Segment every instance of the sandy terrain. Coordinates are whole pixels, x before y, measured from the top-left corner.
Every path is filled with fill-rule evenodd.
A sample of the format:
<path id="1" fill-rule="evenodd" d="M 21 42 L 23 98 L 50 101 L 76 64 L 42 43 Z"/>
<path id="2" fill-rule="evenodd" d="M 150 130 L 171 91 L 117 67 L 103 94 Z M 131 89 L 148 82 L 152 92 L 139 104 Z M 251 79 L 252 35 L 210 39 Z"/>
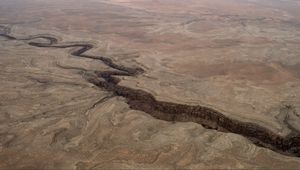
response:
<path id="1" fill-rule="evenodd" d="M 300 161 L 300 3 L 295 0 L 284 1 L 200 0 L 90 0 L 86 1 L 74 0 L 53 1 L 39 0 L 12 0 L 0 2 L 0 90 L 0 169 L 34 168 L 43 169 L 61 168 L 67 169 L 120 168 L 146 168 L 165 169 L 184 168 L 193 169 L 222 168 L 299 169 Z"/>

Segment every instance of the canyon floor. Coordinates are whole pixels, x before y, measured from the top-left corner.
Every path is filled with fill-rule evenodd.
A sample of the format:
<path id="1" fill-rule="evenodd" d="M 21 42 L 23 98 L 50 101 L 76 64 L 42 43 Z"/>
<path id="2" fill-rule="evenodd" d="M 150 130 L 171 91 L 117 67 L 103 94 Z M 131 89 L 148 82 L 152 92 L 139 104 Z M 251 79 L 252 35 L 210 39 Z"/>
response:
<path id="1" fill-rule="evenodd" d="M 300 3 L 296 0 L 184 0 L 64 0 L 58 1 L 36 0 L 0 0 L 0 169 L 300 169 Z"/>

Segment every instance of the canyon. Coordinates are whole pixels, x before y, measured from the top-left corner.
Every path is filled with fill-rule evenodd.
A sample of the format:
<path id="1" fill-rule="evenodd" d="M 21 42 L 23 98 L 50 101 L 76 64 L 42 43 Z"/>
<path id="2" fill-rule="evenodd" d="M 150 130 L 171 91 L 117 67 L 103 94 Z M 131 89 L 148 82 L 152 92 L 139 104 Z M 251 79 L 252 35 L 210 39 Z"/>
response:
<path id="1" fill-rule="evenodd" d="M 0 104 L 1 123 L 0 134 L 1 149 L 0 156 L 1 161 L 0 168 L 11 169 L 57 169 L 98 169 L 115 168 L 119 169 L 162 168 L 172 169 L 177 168 L 197 169 L 218 168 L 262 168 L 297 169 L 300 165 L 300 134 L 299 97 L 300 91 L 299 30 L 300 16 L 296 9 L 300 7 L 297 1 L 290 1 L 274 3 L 267 1 L 258 2 L 233 0 L 227 1 L 192 1 L 161 0 L 156 1 L 144 0 L 140 1 L 130 0 L 90 0 L 85 2 L 77 0 L 51 1 L 36 0 L 28 1 L 13 0 L 0 2 L 1 91 Z"/>

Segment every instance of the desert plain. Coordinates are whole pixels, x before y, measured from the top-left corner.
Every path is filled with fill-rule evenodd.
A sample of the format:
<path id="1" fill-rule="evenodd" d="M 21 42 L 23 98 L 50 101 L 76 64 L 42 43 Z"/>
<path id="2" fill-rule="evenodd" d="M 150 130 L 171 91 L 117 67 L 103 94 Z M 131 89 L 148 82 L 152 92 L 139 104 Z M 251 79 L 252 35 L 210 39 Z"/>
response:
<path id="1" fill-rule="evenodd" d="M 125 0 L 0 0 L 0 169 L 300 169 L 300 1 L 294 0 Z"/>

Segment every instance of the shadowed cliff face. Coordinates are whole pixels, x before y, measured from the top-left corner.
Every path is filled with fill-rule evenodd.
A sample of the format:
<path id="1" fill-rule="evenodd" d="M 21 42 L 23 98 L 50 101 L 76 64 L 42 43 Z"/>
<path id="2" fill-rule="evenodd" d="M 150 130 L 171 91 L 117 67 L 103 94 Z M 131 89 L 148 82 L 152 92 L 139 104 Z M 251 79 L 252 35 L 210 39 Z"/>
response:
<path id="1" fill-rule="evenodd" d="M 133 68 L 120 65 L 117 64 L 107 57 L 87 55 L 84 53 L 93 48 L 93 44 L 83 43 L 60 43 L 55 37 L 40 35 L 31 36 L 24 38 L 17 38 L 10 34 L 10 28 L 1 25 L 0 37 L 1 36 L 9 40 L 24 41 L 28 42 L 29 45 L 42 48 L 72 48 L 74 49 L 71 55 L 79 57 L 88 58 L 101 61 L 106 65 L 117 71 L 96 71 L 92 74 L 85 74 L 84 78 L 91 83 L 101 88 L 111 92 L 117 96 L 121 96 L 127 99 L 128 106 L 133 109 L 142 111 L 147 113 L 158 119 L 169 121 L 190 122 L 198 123 L 209 129 L 214 129 L 223 132 L 229 132 L 238 134 L 250 139 L 254 144 L 271 149 L 274 151 L 291 156 L 300 156 L 300 137 L 298 131 L 294 131 L 287 137 L 280 136 L 265 128 L 259 125 L 252 123 L 243 122 L 226 117 L 221 113 L 211 108 L 200 106 L 193 106 L 161 101 L 156 100 L 151 94 L 142 90 L 138 90 L 118 85 L 121 80 L 114 76 L 137 76 L 145 71 L 140 68 Z M 47 43 L 34 42 L 35 39 L 44 39 L 48 41 Z"/>

